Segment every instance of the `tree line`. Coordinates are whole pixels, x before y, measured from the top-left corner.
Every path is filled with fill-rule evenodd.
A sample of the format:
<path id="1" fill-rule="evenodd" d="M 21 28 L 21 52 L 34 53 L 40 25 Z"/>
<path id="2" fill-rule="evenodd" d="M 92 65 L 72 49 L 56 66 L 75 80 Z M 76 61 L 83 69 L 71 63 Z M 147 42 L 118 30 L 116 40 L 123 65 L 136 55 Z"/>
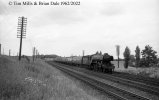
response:
<path id="1" fill-rule="evenodd" d="M 135 53 L 135 55 L 131 55 L 131 54 L 130 50 L 128 46 L 126 47 L 124 53 L 123 52 L 124 58 L 124 62 L 125 60 L 124 67 L 127 68 L 128 68 L 128 64 L 129 65 L 136 67 L 144 67 L 157 66 L 159 62 L 159 59 L 157 57 L 157 52 L 154 50 L 153 49 L 151 46 L 147 45 L 146 45 L 144 49 L 141 51 L 139 46 L 136 46 Z"/>

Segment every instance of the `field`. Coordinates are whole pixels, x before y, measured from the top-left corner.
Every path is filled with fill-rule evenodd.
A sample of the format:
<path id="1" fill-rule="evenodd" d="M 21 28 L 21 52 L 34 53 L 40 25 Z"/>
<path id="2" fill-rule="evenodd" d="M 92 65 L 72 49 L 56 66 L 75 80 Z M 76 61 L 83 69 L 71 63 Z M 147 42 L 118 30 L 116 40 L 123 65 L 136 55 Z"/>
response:
<path id="1" fill-rule="evenodd" d="M 100 99 L 101 100 L 105 100 L 106 98 L 107 97 L 101 95 L 95 90 L 87 86 L 84 86 L 84 84 L 75 79 L 71 79 L 65 75 L 60 71 L 54 68 L 43 61 L 39 59 L 38 59 L 34 62 L 29 62 L 25 59 L 23 58 L 21 62 L 18 62 L 17 58 L 14 57 L 0 56 L 0 100 L 96 100 Z"/>
<path id="2" fill-rule="evenodd" d="M 125 69 L 124 66 L 124 61 L 120 61 L 119 63 L 119 67 L 118 69 L 118 65 L 117 61 L 112 61 L 112 62 L 115 66 L 115 71 L 128 73 L 132 74 L 145 76 L 148 77 L 155 78 L 159 79 L 159 67 L 151 66 L 153 67 L 145 68 L 137 68 L 129 66 L 128 69 Z"/>

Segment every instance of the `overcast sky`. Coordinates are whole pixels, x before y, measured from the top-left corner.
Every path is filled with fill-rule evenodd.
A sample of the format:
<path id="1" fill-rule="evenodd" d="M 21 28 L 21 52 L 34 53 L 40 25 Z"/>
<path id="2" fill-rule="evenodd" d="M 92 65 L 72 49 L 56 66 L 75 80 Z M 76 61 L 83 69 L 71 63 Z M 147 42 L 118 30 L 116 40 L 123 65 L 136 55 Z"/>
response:
<path id="1" fill-rule="evenodd" d="M 17 29 L 18 17 L 22 16 L 27 17 L 28 22 L 27 25 L 27 34 L 25 39 L 23 39 L 23 43 L 22 54 L 28 55 L 32 55 L 32 49 L 34 46 L 38 49 L 41 54 L 55 54 L 63 56 L 78 55 L 82 55 L 82 50 L 85 50 L 85 54 L 92 54 L 98 51 L 106 52 L 116 57 L 116 52 L 115 45 L 121 45 L 121 50 L 120 57 L 122 58 L 125 47 L 128 46 L 130 49 L 132 54 L 134 54 L 134 50 L 138 44 L 142 51 L 145 45 L 149 45 L 153 47 L 153 49 L 159 52 L 159 0 L 80 0 L 80 6 L 56 6 L 50 5 L 46 6 L 24 6 L 10 5 L 8 4 L 9 0 L 0 0 L 0 42 L 5 53 L 8 54 L 8 50 L 11 49 L 12 54 L 16 55 L 19 50 L 19 38 L 16 37 L 17 33 Z M 56 1 L 54 0 L 44 0 L 47 1 Z M 32 1 L 40 1 L 38 0 L 29 0 Z M 18 0 L 16 1 L 22 1 Z"/>

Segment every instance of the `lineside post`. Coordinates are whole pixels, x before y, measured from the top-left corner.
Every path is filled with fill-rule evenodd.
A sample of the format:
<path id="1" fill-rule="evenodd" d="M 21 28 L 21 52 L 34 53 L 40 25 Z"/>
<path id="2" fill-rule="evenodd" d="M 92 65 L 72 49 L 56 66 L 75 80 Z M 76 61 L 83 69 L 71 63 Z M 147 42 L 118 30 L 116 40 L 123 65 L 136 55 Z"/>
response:
<path id="1" fill-rule="evenodd" d="M 35 59 L 35 46 L 33 49 L 33 63 Z"/>
<path id="2" fill-rule="evenodd" d="M 9 56 L 11 56 L 11 50 L 9 48 Z"/>
<path id="3" fill-rule="evenodd" d="M 116 45 L 116 51 L 118 59 L 118 69 L 119 67 L 119 61 L 120 49 L 120 45 Z"/>
<path id="4" fill-rule="evenodd" d="M 84 49 L 82 52 L 82 58 L 81 65 L 83 65 L 83 61 L 84 53 Z"/>
<path id="5" fill-rule="evenodd" d="M 0 56 L 1 54 L 1 43 L 0 45 Z"/>

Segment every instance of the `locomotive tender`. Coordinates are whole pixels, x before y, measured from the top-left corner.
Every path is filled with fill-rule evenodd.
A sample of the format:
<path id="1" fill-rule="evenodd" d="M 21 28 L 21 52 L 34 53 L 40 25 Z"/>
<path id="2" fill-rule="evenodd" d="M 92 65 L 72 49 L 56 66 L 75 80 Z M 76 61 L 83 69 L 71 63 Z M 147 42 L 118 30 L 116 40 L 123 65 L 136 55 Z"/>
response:
<path id="1" fill-rule="evenodd" d="M 111 56 L 106 53 L 104 55 L 100 54 L 96 54 L 84 56 L 80 56 L 64 57 L 58 57 L 54 60 L 57 62 L 63 63 L 65 64 L 76 65 L 88 68 L 92 70 L 99 70 L 103 72 L 111 72 L 111 73 L 113 72 L 115 67 L 111 62 L 112 60 L 113 62 L 113 56 Z"/>

